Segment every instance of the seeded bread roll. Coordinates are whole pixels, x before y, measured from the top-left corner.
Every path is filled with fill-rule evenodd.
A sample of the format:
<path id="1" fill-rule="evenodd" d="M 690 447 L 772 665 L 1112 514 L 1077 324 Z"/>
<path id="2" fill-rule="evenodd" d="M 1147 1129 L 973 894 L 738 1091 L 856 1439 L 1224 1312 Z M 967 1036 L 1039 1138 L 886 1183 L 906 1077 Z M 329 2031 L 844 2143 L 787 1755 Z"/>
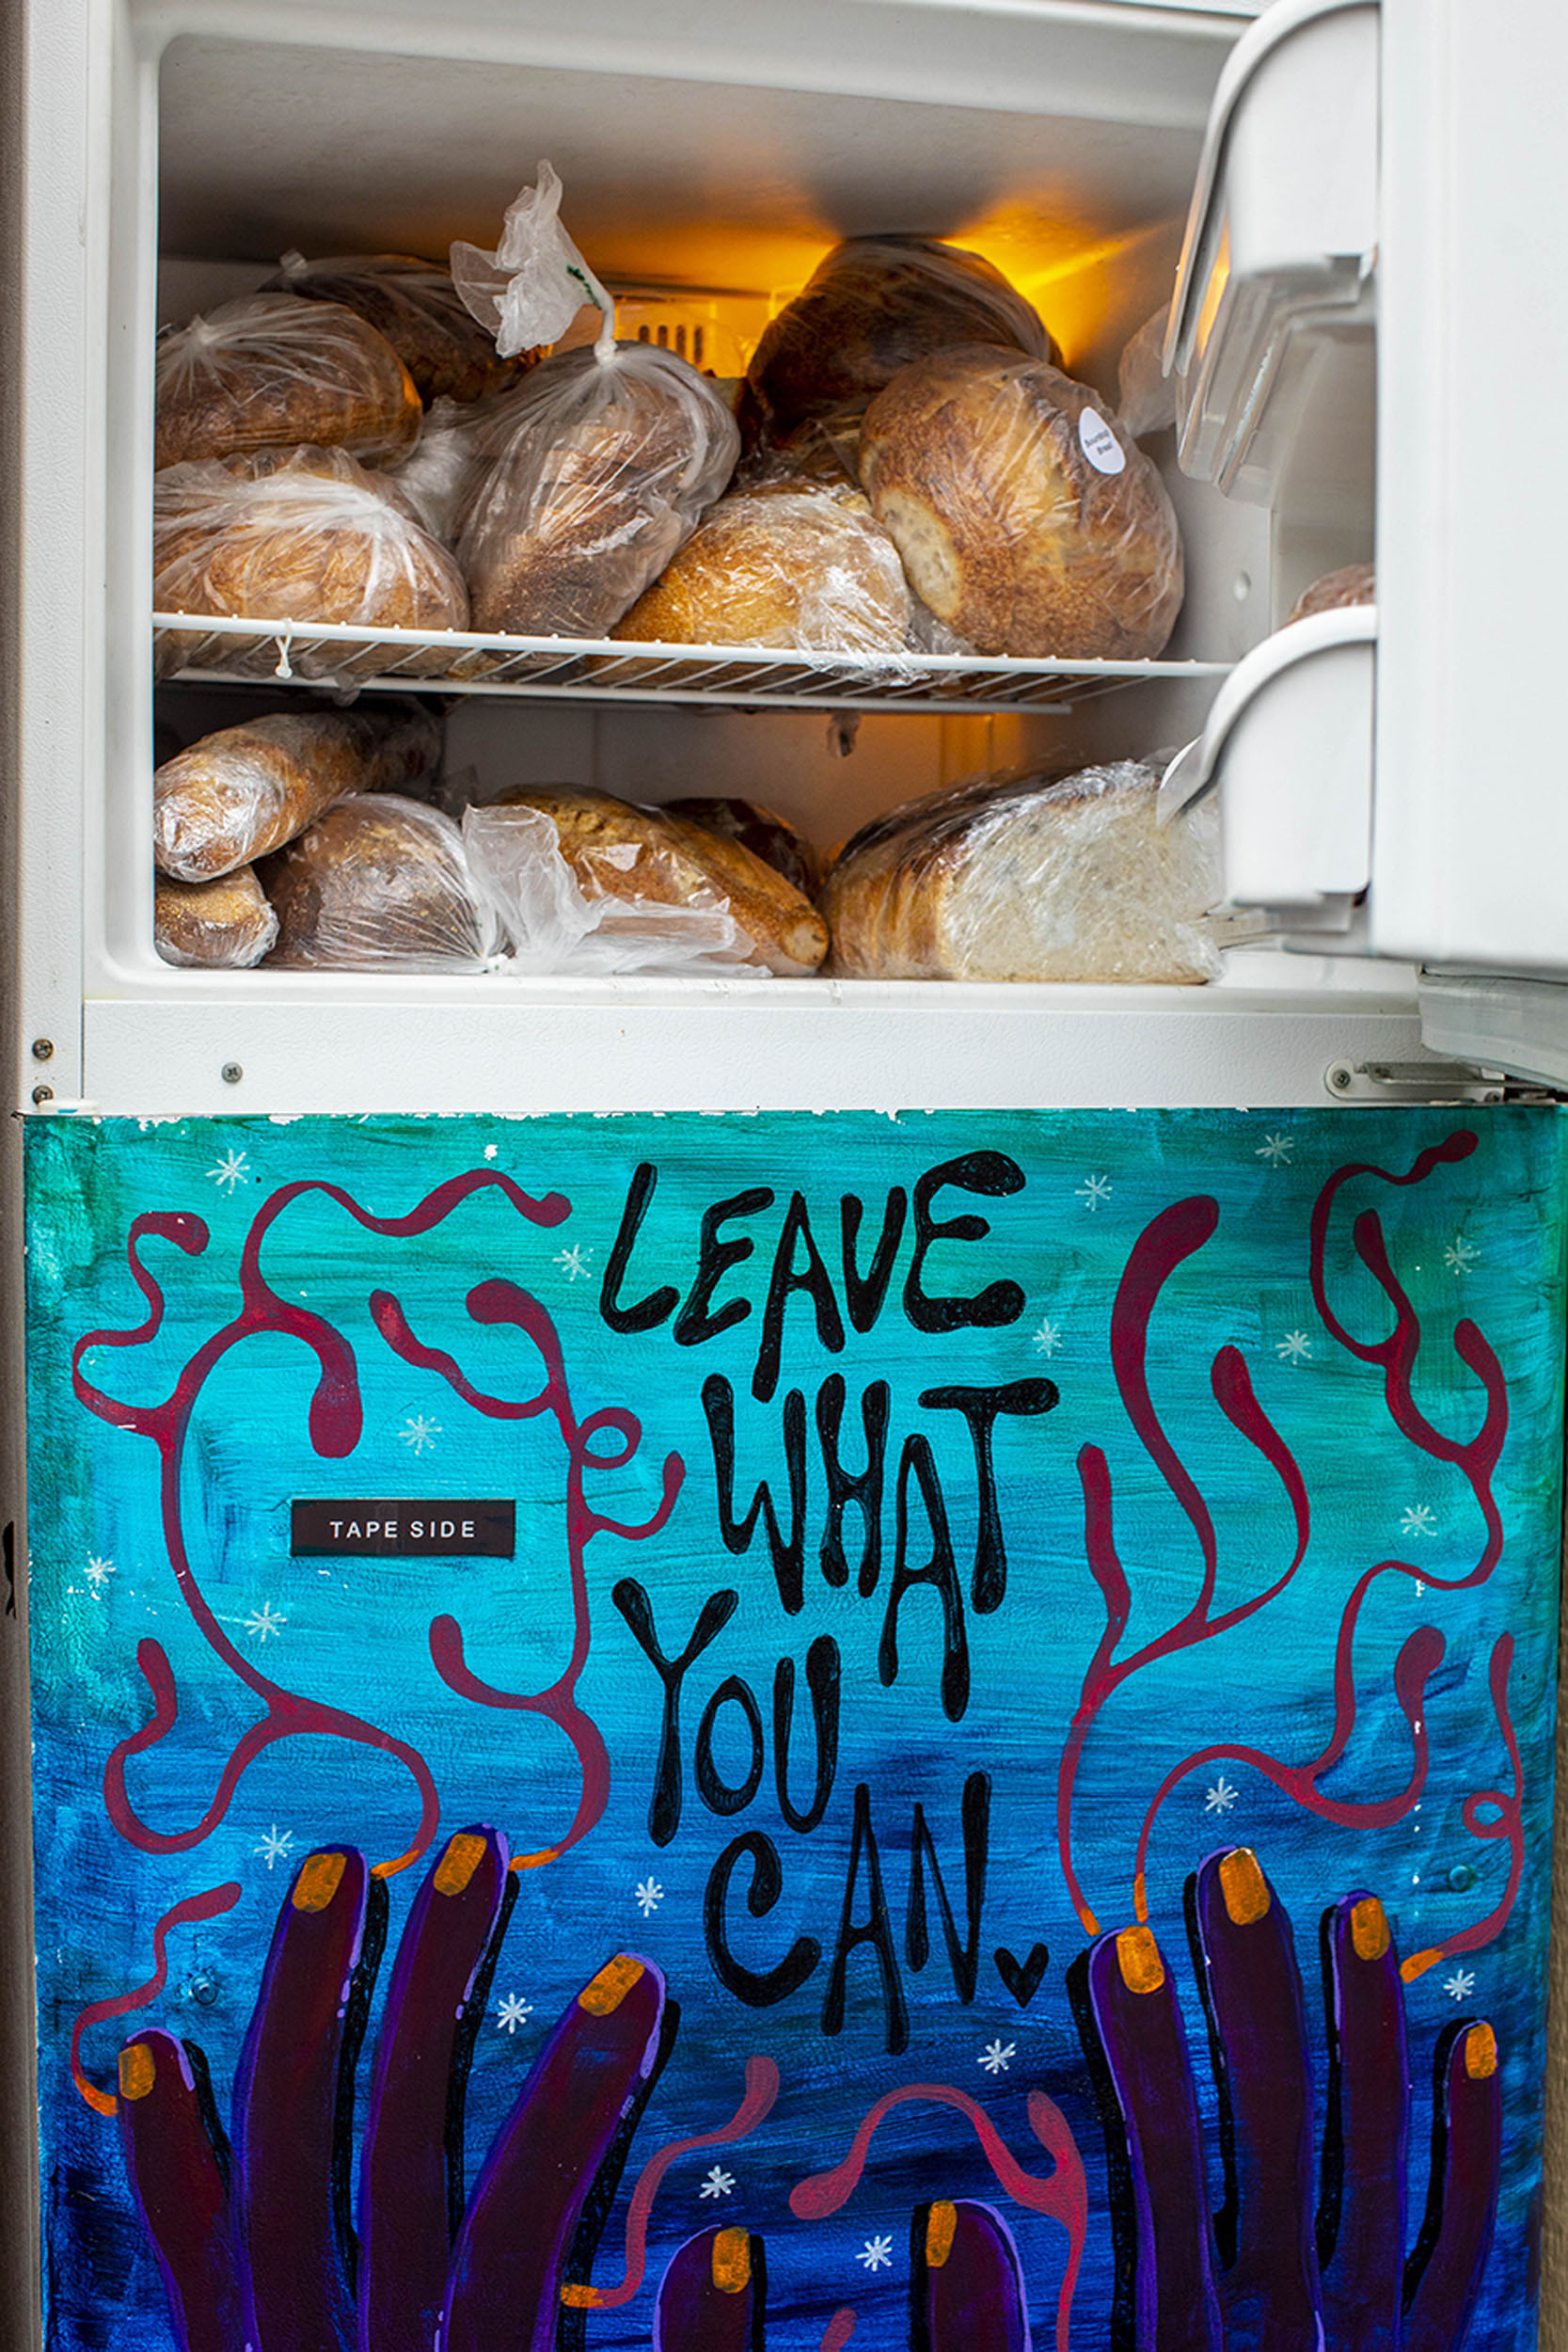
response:
<path id="1" fill-rule="evenodd" d="M 493 339 L 467 309 L 445 264 L 406 255 L 386 254 L 306 260 L 299 252 L 285 254 L 278 274 L 268 285 L 311 302 L 340 305 L 356 314 L 391 344 L 426 405 L 441 395 L 465 404 L 506 389 L 520 377 L 531 358 L 500 358 Z"/>
<path id="2" fill-rule="evenodd" d="M 828 950 L 828 931 L 807 898 L 740 843 L 664 810 L 642 809 L 592 790 L 552 787 L 517 787 L 499 796 L 499 804 L 533 807 L 547 815 L 556 826 L 562 854 L 590 894 L 642 899 L 664 905 L 721 901 L 753 944 L 755 961 L 784 977 L 815 972 Z"/>
<path id="3" fill-rule="evenodd" d="M 770 867 L 804 897 L 814 898 L 818 882 L 814 846 L 788 821 L 770 809 L 749 800 L 717 796 L 681 798 L 661 804 L 661 814 L 682 818 L 710 833 L 719 833 L 737 842 Z"/>
<path id="4" fill-rule="evenodd" d="M 976 254 L 928 237 L 885 235 L 850 238 L 827 255 L 804 288 L 765 329 L 747 375 L 767 437 L 777 440 L 808 418 L 858 415 L 898 372 L 915 360 L 955 345 L 983 343 L 1044 358 L 1060 357 L 1037 313 L 991 264 Z"/>
<path id="5" fill-rule="evenodd" d="M 284 845 L 333 802 L 355 791 L 402 790 L 434 771 L 439 760 L 442 736 L 437 723 L 422 711 L 392 709 L 291 713 L 253 720 L 204 738 L 156 771 L 154 777 L 154 849 L 159 869 L 191 883 L 209 880 Z"/>
<path id="6" fill-rule="evenodd" d="M 829 876 L 819 902 L 832 932 L 832 972 L 848 977 L 981 981 L 1195 982 L 1217 976 L 1219 963 L 1204 917 L 1221 892 L 1213 807 L 1209 802 L 1166 828 L 1156 823 L 1157 772 L 1135 763 L 1120 763 L 1052 781 L 1032 777 L 988 780 L 911 802 L 863 829 L 845 849 Z"/>
<path id="7" fill-rule="evenodd" d="M 170 467 L 154 481 L 154 604 L 163 611 L 340 623 L 370 630 L 388 627 L 432 632 L 467 628 L 467 596 L 454 558 L 424 530 L 387 478 L 365 469 L 341 449 L 301 448 Z M 365 676 L 394 665 L 406 675 L 438 675 L 451 664 L 448 652 L 372 645 L 358 649 L 325 641 L 293 649 L 293 668 L 306 676 Z M 157 675 L 193 664 L 271 675 L 279 658 L 274 639 L 201 633 L 171 630 L 157 646 Z"/>
<path id="8" fill-rule="evenodd" d="M 982 346 L 951 350 L 904 370 L 868 408 L 860 441 L 860 476 L 876 514 L 897 546 L 912 588 L 938 618 L 984 655 L 1148 660 L 1164 650 L 1184 593 L 1182 554 L 1176 516 L 1156 467 L 1092 392 L 1043 360 L 1007 358 Z"/>
<path id="9" fill-rule="evenodd" d="M 277 939 L 279 923 L 252 868 L 245 865 L 213 881 L 192 883 L 159 874 L 155 882 L 154 934 L 158 954 L 168 963 L 182 967 L 247 968 L 259 963 Z"/>
<path id="10" fill-rule="evenodd" d="M 413 971 L 472 970 L 496 947 L 495 921 L 475 886 L 458 829 L 441 811 L 386 792 L 342 800 L 261 867 L 261 880 L 279 919 L 280 932 L 268 965 L 317 968 L 374 967 Z"/>
<path id="11" fill-rule="evenodd" d="M 414 443 L 422 414 L 418 393 L 397 353 L 382 335 L 352 310 L 269 291 L 232 301 L 159 338 L 156 354 L 156 468 L 277 447 L 341 446 L 367 463 L 394 458 Z"/>

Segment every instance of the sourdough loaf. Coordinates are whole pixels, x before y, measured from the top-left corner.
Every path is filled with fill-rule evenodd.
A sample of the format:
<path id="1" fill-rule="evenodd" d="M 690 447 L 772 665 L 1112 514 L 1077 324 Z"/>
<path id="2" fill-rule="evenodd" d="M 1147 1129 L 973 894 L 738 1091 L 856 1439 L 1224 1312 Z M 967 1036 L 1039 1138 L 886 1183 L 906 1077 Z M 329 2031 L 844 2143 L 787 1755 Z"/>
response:
<path id="1" fill-rule="evenodd" d="M 341 446 L 365 462 L 392 459 L 411 445 L 420 432 L 420 397 L 397 353 L 381 334 L 352 310 L 269 291 L 233 301 L 161 336 L 156 350 L 156 467 L 299 444 Z"/>
<path id="2" fill-rule="evenodd" d="M 342 306 L 361 318 L 393 347 L 425 405 L 442 396 L 467 404 L 515 384 L 530 362 L 525 358 L 500 358 L 492 337 L 472 316 L 455 288 L 447 265 L 411 256 L 386 254 L 306 260 L 299 252 L 283 255 L 279 274 L 267 284 L 302 299 Z"/>
<path id="3" fill-rule="evenodd" d="M 310 968 L 375 967 L 414 971 L 473 970 L 482 964 L 497 945 L 494 919 L 474 883 L 457 826 L 438 810 L 388 792 L 341 800 L 261 867 L 261 880 L 278 917 L 280 931 L 268 964 Z"/>
<path id="4" fill-rule="evenodd" d="M 1339 568 L 1319 578 L 1303 592 L 1289 615 L 1291 623 L 1321 612 L 1376 602 L 1375 568 L 1370 563 L 1362 563 Z"/>
<path id="5" fill-rule="evenodd" d="M 812 843 L 778 813 L 750 800 L 725 796 L 679 798 L 661 804 L 661 814 L 682 818 L 709 833 L 717 833 L 736 841 L 771 868 L 805 898 L 814 898 L 818 882 L 816 854 Z"/>
<path id="6" fill-rule="evenodd" d="M 181 967 L 247 968 L 260 962 L 277 937 L 278 922 L 251 866 L 244 865 L 210 882 L 187 882 L 161 873 L 156 877 L 154 901 L 154 936 L 157 951 L 165 961 Z"/>
<path id="7" fill-rule="evenodd" d="M 190 883 L 207 881 L 284 845 L 333 802 L 350 793 L 381 790 L 402 791 L 435 770 L 440 757 L 441 735 L 437 722 L 419 709 L 392 709 L 290 713 L 253 720 L 204 738 L 159 768 L 154 774 L 154 850 L 159 869 Z"/>

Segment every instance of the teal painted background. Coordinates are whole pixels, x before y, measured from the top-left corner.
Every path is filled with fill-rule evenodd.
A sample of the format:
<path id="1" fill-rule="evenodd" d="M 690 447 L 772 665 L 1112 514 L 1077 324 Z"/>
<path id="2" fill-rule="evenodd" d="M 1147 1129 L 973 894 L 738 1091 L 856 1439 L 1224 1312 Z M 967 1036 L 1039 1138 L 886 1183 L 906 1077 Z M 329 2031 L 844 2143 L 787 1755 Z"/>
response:
<path id="1" fill-rule="evenodd" d="M 1070 2342 L 1106 2343 L 1113 2267 L 1103 2142 L 1065 1983 L 1092 1932 L 1131 1923 L 1144 1835 L 1149 1921 L 1181 1976 L 1203 2108 L 1213 2111 L 1180 1912 L 1185 1879 L 1216 1847 L 1253 1845 L 1298 1930 L 1309 2019 L 1322 2018 L 1313 1942 L 1323 1906 L 1354 1886 L 1382 1896 L 1402 1955 L 1438 1954 L 1406 1991 L 1416 2086 L 1412 2210 L 1424 2197 L 1431 2045 L 1460 2016 L 1490 2020 L 1503 2058 L 1505 2144 L 1497 2233 L 1471 2344 L 1530 2344 L 1544 2023 L 1563 1335 L 1562 1123 L 1549 1109 L 1322 1112 L 31 1123 L 28 1135 L 32 1574 L 43 2157 L 52 2344 L 158 2348 L 177 2342 L 107 2115 L 119 2042 L 154 2023 L 202 2045 L 225 2103 L 277 1905 L 302 1855 L 341 1840 L 391 1864 L 477 1820 L 497 1823 L 528 1868 L 487 2002 L 468 2096 L 471 2169 L 574 1991 L 617 1947 L 657 1962 L 682 2013 L 593 2274 L 621 2278 L 627 2197 L 649 2155 L 731 2118 L 752 2057 L 778 2067 L 778 2101 L 749 2137 L 676 2158 L 652 2203 L 644 2285 L 586 2323 L 590 2345 L 647 2344 L 655 2284 L 673 2249 L 709 2222 L 744 2222 L 767 2240 L 771 2344 L 816 2348 L 840 2311 L 855 2313 L 857 2349 L 905 2343 L 911 2208 L 930 2197 L 987 2198 L 1017 2238 L 1038 2344 L 1056 2328 L 1069 2233 L 1001 2188 L 968 2109 L 928 2097 L 895 2108 L 837 2213 L 802 2221 L 788 2192 L 840 2159 L 876 2101 L 913 2083 L 959 2090 L 1035 2179 L 1053 2169 L 1028 2120 L 1031 2090 L 1055 2100 L 1085 2166 L 1089 2212 Z M 291 1559 L 290 1499 L 332 1494 L 515 1497 L 515 1559 Z M 587 1510 L 632 1530 L 675 1501 L 652 1534 L 593 1534 L 575 1616 L 562 1421 L 497 1418 L 460 1391 L 516 1402 L 539 1391 L 541 1350 L 515 1321 L 475 1321 L 470 1292 L 515 1284 L 548 1314 L 574 1422 L 629 1410 L 641 1433 L 620 1467 L 583 1470 Z M 911 1209 L 869 1328 L 847 1314 L 841 1201 L 858 1200 L 863 1278 L 894 1192 L 973 1153 L 1014 1163 L 1016 1190 L 932 1193 L 930 1219 L 983 1218 L 984 1233 L 932 1242 L 911 1315 Z M 847 1581 L 824 1579 L 820 1393 L 841 1376 L 845 1465 L 863 1462 L 863 1399 L 885 1382 L 888 1438 L 876 1589 L 862 1593 L 863 1514 L 843 1514 Z M 785 1608 L 765 1538 L 725 1545 L 704 1383 L 733 1395 L 737 1513 L 764 1477 L 787 1534 L 786 1425 L 794 1391 L 804 1421 L 801 1607 Z M 1102 1455 L 1130 1604 L 1116 1660 L 1179 1636 L 1087 1711 L 1075 1772 L 1063 1767 L 1107 1612 L 1085 1549 L 1085 1448 Z M 693 1291 L 704 1212 L 748 1191 L 771 1193 L 717 1232 L 752 1244 L 694 1305 L 627 1331 L 606 1320 L 603 1285 L 637 1169 L 657 1171 L 611 1308 Z M 775 1673 L 794 1661 L 792 1804 L 808 1805 L 814 1761 L 805 1663 L 828 1639 L 842 1666 L 836 1770 L 819 1823 L 792 1829 L 775 1787 Z M 925 1964 L 911 1959 L 912 1817 L 918 1804 L 965 1944 L 964 1788 L 990 1783 L 973 1997 L 955 1977 L 927 1855 Z M 678 1654 L 714 1593 L 738 1597 L 681 1686 L 677 1821 L 652 1822 L 664 1691 L 614 1594 L 638 1583 L 664 1654 Z M 764 1762 L 754 1797 L 726 1813 L 704 1798 L 694 1755 L 705 1708 L 729 1676 L 755 1695 Z M 974 1607 L 980 1480 L 965 1411 L 922 1398 L 1026 1383 L 991 1435 L 1006 1591 Z M 804 1936 L 822 1948 L 798 1990 L 756 2007 L 726 1988 L 704 1918 L 721 1857 L 736 1839 L 720 1932 L 736 1963 L 765 1972 Z M 908 1572 L 931 1561 L 934 1492 L 951 1535 L 950 1641 L 937 1584 L 913 1582 L 895 1610 L 896 1677 L 883 1680 L 903 1458 Z M 858 1787 L 889 1914 L 886 1944 L 847 1949 L 842 2023 L 823 2030 L 841 1925 L 873 1915 L 868 1841 L 850 1867 Z M 577 1732 L 467 1687 L 440 1619 L 454 1620 L 467 1674 L 496 1696 L 546 1691 L 587 1628 Z M 1133 1338 L 1112 1361 L 1113 1306 L 1144 1280 L 1150 1422 L 1138 1435 Z M 736 1698 L 712 1724 L 710 1788 L 745 1789 L 752 1742 Z M 1354 1718 L 1337 1762 L 1307 1785 L 1336 1720 L 1336 1641 L 1364 1579 L 1346 1661 Z M 990 1325 L 920 1328 L 921 1300 L 1006 1286 Z M 757 1370 L 778 1243 L 800 1194 L 786 1274 L 776 1384 Z M 1192 1639 L 1208 1518 L 1216 1560 L 1211 1619 L 1282 1588 L 1213 1639 Z M 1395 1662 L 1419 1628 L 1433 1628 L 1421 1706 L 1401 1711 Z M 1419 1330 L 1408 1378 L 1366 1356 L 1395 1329 L 1397 1297 Z M 1475 1469 L 1490 1364 L 1507 1398 L 1496 1469 Z M 586 1833 L 583 1763 L 602 1738 L 609 1795 Z M 776 1897 L 747 1909 L 763 1838 L 779 1862 Z M 388 1877 L 393 1938 L 423 1866 Z M 174 1720 L 133 1751 L 166 1674 Z M 1299 1567 L 1291 1486 L 1298 1472 L 1310 1525 Z M 1312 1216 L 1324 1198 L 1321 1299 L 1313 1292 Z M 1373 1210 L 1387 1251 L 1385 1283 L 1362 1227 Z"/>

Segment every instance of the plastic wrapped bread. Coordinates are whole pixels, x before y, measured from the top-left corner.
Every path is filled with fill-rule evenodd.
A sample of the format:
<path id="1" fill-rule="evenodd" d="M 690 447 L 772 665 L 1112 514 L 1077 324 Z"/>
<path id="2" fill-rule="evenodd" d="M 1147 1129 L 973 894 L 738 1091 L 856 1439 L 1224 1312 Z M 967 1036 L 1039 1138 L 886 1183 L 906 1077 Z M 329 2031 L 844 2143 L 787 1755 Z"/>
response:
<path id="1" fill-rule="evenodd" d="M 188 882 L 160 873 L 156 878 L 154 899 L 154 942 L 160 957 L 172 965 L 198 968 L 248 968 L 260 962 L 277 938 L 278 921 L 251 866 L 242 866 L 211 882 Z"/>
<path id="2" fill-rule="evenodd" d="M 867 826 L 847 844 L 829 876 L 819 902 L 832 932 L 832 972 L 852 977 L 991 981 L 1192 983 L 1216 977 L 1220 967 L 1206 914 L 1221 894 L 1216 812 L 1208 802 L 1168 826 L 1157 823 L 1158 772 L 1127 761 L 1048 781 L 1034 775 L 985 780 L 908 803 Z"/>
<path id="3" fill-rule="evenodd" d="M 341 449 L 300 448 L 173 466 L 156 476 L 153 494 L 154 603 L 158 610 L 341 624 L 370 631 L 388 627 L 429 632 L 466 628 L 468 610 L 465 584 L 453 556 L 425 531 L 386 477 L 368 471 Z M 306 676 L 364 676 L 394 663 L 408 675 L 437 675 L 448 668 L 451 655 L 441 649 L 356 647 L 327 642 L 292 654 L 293 667 Z M 274 638 L 169 631 L 157 647 L 158 675 L 194 663 L 267 675 L 277 667 Z"/>
<path id="4" fill-rule="evenodd" d="M 773 483 L 721 498 L 661 575 L 615 627 L 615 637 L 636 641 L 800 648 L 866 655 L 899 652 L 906 644 L 913 607 L 898 552 L 863 499 L 846 483 L 841 489 L 798 480 Z"/>
<path id="5" fill-rule="evenodd" d="M 392 459 L 412 445 L 420 429 L 420 395 L 392 345 L 353 310 L 270 291 L 228 303 L 161 336 L 156 348 L 156 467 L 299 444 L 342 447 L 365 462 Z"/>
<path id="6" fill-rule="evenodd" d="M 298 251 L 283 255 L 278 275 L 270 284 L 304 300 L 341 305 L 359 316 L 392 346 L 426 405 L 442 396 L 467 404 L 506 388 L 518 378 L 527 361 L 499 356 L 493 339 L 470 314 L 444 264 L 410 256 L 385 254 L 308 260 Z"/>
<path id="7" fill-rule="evenodd" d="M 1174 511 L 1156 467 L 1092 392 L 1043 360 L 1004 358 L 992 349 L 969 345 L 903 370 L 867 409 L 860 441 L 859 474 L 875 512 L 896 544 L 913 590 L 939 619 L 984 655 L 1147 660 L 1164 649 L 1181 605 L 1184 581 L 1181 542 Z"/>
<path id="8" fill-rule="evenodd" d="M 665 809 L 642 809 L 600 792 L 567 787 L 518 787 L 499 795 L 495 809 L 530 808 L 547 816 L 555 827 L 562 856 L 585 891 L 594 898 L 626 900 L 661 910 L 690 908 L 705 914 L 727 912 L 744 935 L 738 956 L 782 976 L 802 976 L 817 969 L 828 950 L 828 930 L 810 900 L 736 839 L 708 830 Z"/>
<path id="9" fill-rule="evenodd" d="M 339 798 L 360 791 L 403 791 L 436 768 L 442 748 L 437 721 L 419 709 L 394 707 L 388 709 L 290 713 L 250 721 L 203 738 L 154 772 L 154 852 L 159 870 L 190 883 L 209 881 L 284 845 Z"/>
<path id="10" fill-rule="evenodd" d="M 492 904 L 474 882 L 460 832 L 451 819 L 435 808 L 387 792 L 341 800 L 261 867 L 261 880 L 278 918 L 280 935 L 267 961 L 270 965 L 325 969 L 367 967 L 419 972 L 470 971 L 481 968 L 499 945 Z"/>
<path id="11" fill-rule="evenodd" d="M 826 255 L 800 294 L 785 306 L 763 333 L 748 372 L 748 382 L 768 438 L 778 439 L 808 418 L 857 415 L 906 365 L 954 345 L 984 343 L 1042 358 L 1060 356 L 1034 308 L 982 256 L 926 236 L 876 235 L 849 239 Z"/>
<path id="12" fill-rule="evenodd" d="M 1375 567 L 1370 562 L 1342 567 L 1319 578 L 1303 592 L 1289 615 L 1289 621 L 1292 622 L 1322 612 L 1376 602 Z"/>
<path id="13" fill-rule="evenodd" d="M 486 444 L 494 461 L 467 511 L 458 546 L 477 629 L 493 633 L 602 637 L 664 569 L 729 480 L 740 444 L 736 421 L 709 383 L 677 356 L 652 345 L 603 343 L 547 358 L 511 396 L 499 446 Z"/>
<path id="14" fill-rule="evenodd" d="M 662 804 L 661 814 L 684 818 L 707 832 L 720 834 L 737 842 L 775 871 L 805 898 L 814 898 L 819 882 L 814 847 L 794 826 L 772 810 L 749 800 L 724 796 L 680 798 Z"/>

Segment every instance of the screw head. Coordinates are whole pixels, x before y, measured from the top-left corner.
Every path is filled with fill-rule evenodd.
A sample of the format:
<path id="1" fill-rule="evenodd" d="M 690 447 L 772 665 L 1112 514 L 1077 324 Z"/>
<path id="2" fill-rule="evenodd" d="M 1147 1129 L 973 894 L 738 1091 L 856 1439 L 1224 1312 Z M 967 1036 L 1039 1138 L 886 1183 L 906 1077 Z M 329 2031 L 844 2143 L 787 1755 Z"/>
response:
<path id="1" fill-rule="evenodd" d="M 55 1099 L 53 1089 L 45 1085 L 40 1085 L 33 1089 L 31 1098 L 35 1105 L 40 1105 Z"/>
<path id="2" fill-rule="evenodd" d="M 1332 1089 L 1342 1092 L 1349 1089 L 1353 1083 L 1353 1071 L 1346 1065 L 1339 1062 L 1331 1066 L 1327 1073 L 1327 1082 Z"/>
<path id="3" fill-rule="evenodd" d="M 52 1057 L 55 1048 L 52 1040 L 46 1037 L 40 1037 L 33 1041 L 31 1051 L 33 1057 L 40 1062 L 45 1062 Z"/>
<path id="4" fill-rule="evenodd" d="M 236 1062 L 230 1061 L 224 1064 L 220 1073 L 223 1082 L 230 1085 L 237 1085 L 244 1077 L 243 1066 Z"/>

